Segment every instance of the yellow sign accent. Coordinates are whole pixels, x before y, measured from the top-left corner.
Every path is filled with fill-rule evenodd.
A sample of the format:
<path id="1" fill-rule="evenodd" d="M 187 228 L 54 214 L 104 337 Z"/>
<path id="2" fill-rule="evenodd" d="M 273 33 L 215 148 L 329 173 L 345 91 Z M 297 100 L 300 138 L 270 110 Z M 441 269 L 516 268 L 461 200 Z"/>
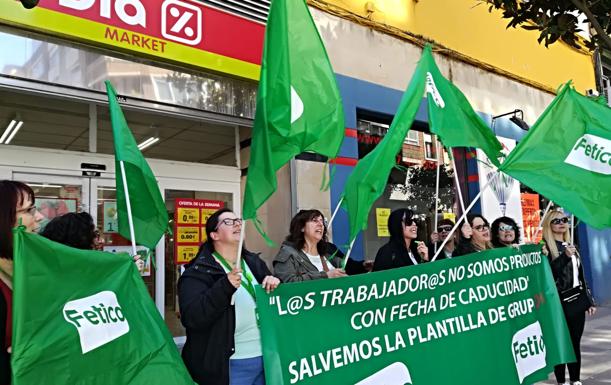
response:
<path id="1" fill-rule="evenodd" d="M 389 237 L 390 235 L 388 228 L 388 219 L 390 215 L 391 209 L 389 208 L 376 208 L 376 215 L 377 233 L 378 237 Z"/>
<path id="2" fill-rule="evenodd" d="M 18 6 L 7 6 L 2 8 L 0 22 L 15 26 L 83 42 L 90 43 L 103 48 L 121 51 L 136 52 L 143 56 L 177 64 L 188 65 L 234 75 L 245 78 L 255 80 L 259 80 L 260 66 L 255 64 L 228 57 L 165 40 L 158 39 L 115 27 L 38 7 L 31 10 L 25 11 Z"/>
<path id="3" fill-rule="evenodd" d="M 177 260 L 177 263 L 186 263 L 192 260 L 197 254 L 199 247 L 194 245 L 192 246 L 179 246 L 177 247 L 178 255 L 176 256 Z"/>
<path id="4" fill-rule="evenodd" d="M 207 238 L 205 227 L 202 227 L 201 230 L 200 234 L 201 236 L 200 242 L 202 243 L 206 242 Z"/>
<path id="5" fill-rule="evenodd" d="M 455 224 L 456 220 L 456 214 L 454 213 L 448 213 L 445 212 L 441 215 L 443 215 L 443 219 L 449 219 L 453 221 Z"/>
<path id="6" fill-rule="evenodd" d="M 195 208 L 178 208 L 178 212 L 177 221 L 178 224 L 200 224 L 199 209 Z"/>
<path id="7" fill-rule="evenodd" d="M 205 224 L 210 216 L 219 210 L 216 208 L 214 209 L 201 209 L 201 224 L 205 225 Z"/>
<path id="8" fill-rule="evenodd" d="M 198 243 L 200 239 L 200 227 L 187 227 L 181 226 L 177 228 L 177 242 L 182 243 Z"/>

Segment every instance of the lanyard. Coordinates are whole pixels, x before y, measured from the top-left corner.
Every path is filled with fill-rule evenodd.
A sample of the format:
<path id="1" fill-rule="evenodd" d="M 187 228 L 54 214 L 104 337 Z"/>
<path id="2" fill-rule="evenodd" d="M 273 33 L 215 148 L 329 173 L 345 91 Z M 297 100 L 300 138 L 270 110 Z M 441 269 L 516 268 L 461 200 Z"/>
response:
<path id="1" fill-rule="evenodd" d="M 253 285 L 254 278 L 248 269 L 245 263 L 243 258 L 241 258 L 241 267 L 243 272 L 242 277 L 242 282 L 243 286 L 256 302 L 254 283 Z M 213 254 L 216 258 L 230 273 L 233 269 L 230 265 L 220 254 L 215 251 Z"/>
<path id="2" fill-rule="evenodd" d="M 409 257 L 413 263 L 414 265 L 418 265 L 418 263 L 411 251 L 408 250 L 408 253 Z"/>

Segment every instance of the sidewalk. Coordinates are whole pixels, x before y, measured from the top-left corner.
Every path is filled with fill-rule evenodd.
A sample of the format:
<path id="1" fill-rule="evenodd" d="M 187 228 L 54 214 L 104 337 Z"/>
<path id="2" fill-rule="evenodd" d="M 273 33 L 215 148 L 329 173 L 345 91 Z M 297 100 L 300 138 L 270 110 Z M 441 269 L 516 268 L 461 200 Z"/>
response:
<path id="1" fill-rule="evenodd" d="M 598 307 L 597 312 L 594 317 L 587 316 L 585 329 L 581 344 L 582 356 L 582 362 L 581 379 L 584 385 L 611 385 L 611 304 L 607 303 L 606 305 Z M 553 373 L 547 381 L 537 384 L 556 385 Z M 568 369 L 566 375 L 568 381 Z"/>

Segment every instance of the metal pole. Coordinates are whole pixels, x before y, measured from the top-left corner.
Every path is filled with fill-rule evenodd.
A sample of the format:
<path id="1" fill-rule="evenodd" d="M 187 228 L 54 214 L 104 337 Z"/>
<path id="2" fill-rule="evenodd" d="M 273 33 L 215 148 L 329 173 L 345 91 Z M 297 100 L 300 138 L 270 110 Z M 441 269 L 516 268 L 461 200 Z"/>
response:
<path id="1" fill-rule="evenodd" d="M 355 244 L 356 236 L 351 242 L 348 250 L 342 262 L 342 269 L 346 269 L 345 268 L 346 265 L 350 255 L 353 248 L 354 242 Z"/>
<path id="2" fill-rule="evenodd" d="M 439 248 L 430 262 L 434 261 L 444 248 L 446 244 L 451 238 L 456 230 L 467 215 L 467 214 L 472 208 L 475 204 L 480 198 L 482 194 L 489 186 L 494 179 L 500 174 L 497 170 L 496 173 L 492 178 L 491 177 L 488 181 L 480 191 L 463 213 Z"/>
<path id="3" fill-rule="evenodd" d="M 452 151 L 451 147 L 449 150 L 451 155 L 452 161 L 452 165 L 454 173 L 455 180 L 455 184 L 457 189 L 459 199 L 461 210 L 463 213 L 465 210 L 464 201 L 463 199 L 461 186 L 459 181 L 458 174 L 454 157 Z"/>
<path id="4" fill-rule="evenodd" d="M 334 220 L 344 199 L 343 195 L 342 197 L 339 201 L 334 211 L 330 220 L 327 225 L 327 228 L 330 228 L 332 223 Z"/>
<path id="5" fill-rule="evenodd" d="M 574 224 L 574 215 L 571 215 L 571 230 L 570 235 L 571 241 L 571 245 L 574 245 L 574 233 L 575 229 Z"/>
<path id="6" fill-rule="evenodd" d="M 539 234 L 542 228 L 542 224 L 544 219 L 548 212 L 550 208 L 553 203 L 554 202 L 550 200 L 541 218 L 540 217 L 540 221 L 536 231 L 531 240 L 533 242 L 535 241 Z"/>
<path id="7" fill-rule="evenodd" d="M 126 199 L 126 203 L 128 216 L 128 221 L 129 225 L 131 242 L 132 246 L 132 257 L 137 255 L 135 235 L 130 199 L 129 193 L 129 189 L 127 183 L 124 165 L 124 161 L 120 160 L 120 165 L 122 180 Z"/>

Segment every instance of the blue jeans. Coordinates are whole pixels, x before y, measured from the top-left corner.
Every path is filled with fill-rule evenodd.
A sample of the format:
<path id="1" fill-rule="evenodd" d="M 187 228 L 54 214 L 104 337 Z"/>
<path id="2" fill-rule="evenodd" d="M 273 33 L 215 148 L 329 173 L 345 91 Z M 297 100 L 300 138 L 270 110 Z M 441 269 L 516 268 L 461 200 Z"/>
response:
<path id="1" fill-rule="evenodd" d="M 263 356 L 244 359 L 229 359 L 230 371 L 230 385 L 265 385 L 265 381 L 263 361 Z"/>

